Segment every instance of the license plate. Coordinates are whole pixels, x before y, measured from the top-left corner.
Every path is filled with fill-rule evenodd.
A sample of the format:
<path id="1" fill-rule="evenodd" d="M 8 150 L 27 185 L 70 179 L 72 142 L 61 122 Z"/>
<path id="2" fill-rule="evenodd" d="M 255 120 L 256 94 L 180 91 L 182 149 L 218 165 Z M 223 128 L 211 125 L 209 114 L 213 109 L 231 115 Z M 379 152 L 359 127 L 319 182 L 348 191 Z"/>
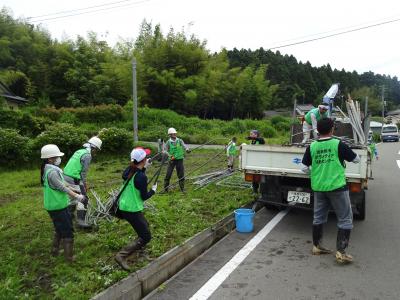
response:
<path id="1" fill-rule="evenodd" d="M 292 203 L 310 204 L 310 193 L 303 192 L 289 191 L 288 190 L 287 202 Z"/>

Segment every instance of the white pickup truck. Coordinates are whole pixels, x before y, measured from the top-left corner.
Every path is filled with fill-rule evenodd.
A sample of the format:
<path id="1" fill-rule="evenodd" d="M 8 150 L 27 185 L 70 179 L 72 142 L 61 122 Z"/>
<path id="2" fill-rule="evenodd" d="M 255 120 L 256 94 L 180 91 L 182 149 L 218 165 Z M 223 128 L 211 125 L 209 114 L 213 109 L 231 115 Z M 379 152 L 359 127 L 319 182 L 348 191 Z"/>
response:
<path id="1" fill-rule="evenodd" d="M 305 209 L 313 209 L 313 195 L 309 175 L 305 174 L 300 170 L 302 166 L 301 162 L 306 148 L 293 145 L 289 146 L 257 145 L 242 145 L 240 164 L 240 168 L 245 172 L 245 181 L 255 181 L 260 183 L 260 190 L 261 196 L 257 201 L 265 204 L 267 207 L 272 205 L 280 207 L 293 206 Z M 354 215 L 357 219 L 364 220 L 366 208 L 365 201 L 365 190 L 367 189 L 368 177 L 370 170 L 370 157 L 367 147 L 357 147 L 360 149 L 353 149 L 360 157 L 361 161 L 358 164 L 346 162 L 346 174 Z"/>

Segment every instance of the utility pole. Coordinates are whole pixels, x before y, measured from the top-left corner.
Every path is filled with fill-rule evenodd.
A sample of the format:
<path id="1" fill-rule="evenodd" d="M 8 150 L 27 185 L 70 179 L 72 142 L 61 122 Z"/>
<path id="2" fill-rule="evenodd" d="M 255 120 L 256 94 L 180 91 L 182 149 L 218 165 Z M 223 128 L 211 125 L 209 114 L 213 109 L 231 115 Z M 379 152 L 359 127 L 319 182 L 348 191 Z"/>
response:
<path id="1" fill-rule="evenodd" d="M 384 93 L 384 85 L 382 85 L 382 91 L 381 95 L 382 101 L 382 125 L 384 122 L 384 114 L 385 108 Z"/>
<path id="2" fill-rule="evenodd" d="M 138 109 L 137 100 L 137 91 L 136 72 L 136 60 L 134 57 L 132 60 L 132 66 L 133 94 L 133 125 L 134 141 L 135 143 L 138 142 L 138 120 L 137 113 Z"/>

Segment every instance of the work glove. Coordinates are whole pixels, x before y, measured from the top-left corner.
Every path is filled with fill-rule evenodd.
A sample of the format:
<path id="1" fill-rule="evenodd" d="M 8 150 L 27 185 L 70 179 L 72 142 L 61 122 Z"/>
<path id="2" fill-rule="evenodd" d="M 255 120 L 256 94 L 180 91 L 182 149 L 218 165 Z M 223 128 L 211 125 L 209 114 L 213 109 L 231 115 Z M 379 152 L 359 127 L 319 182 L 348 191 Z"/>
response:
<path id="1" fill-rule="evenodd" d="M 151 190 L 155 191 L 153 192 L 155 193 L 157 189 L 158 184 L 156 183 L 152 186 Z"/>
<path id="2" fill-rule="evenodd" d="M 84 202 L 86 198 L 84 195 L 79 194 L 74 198 L 80 202 Z"/>
<path id="3" fill-rule="evenodd" d="M 173 156 L 170 157 L 171 160 L 175 160 L 175 157 Z"/>

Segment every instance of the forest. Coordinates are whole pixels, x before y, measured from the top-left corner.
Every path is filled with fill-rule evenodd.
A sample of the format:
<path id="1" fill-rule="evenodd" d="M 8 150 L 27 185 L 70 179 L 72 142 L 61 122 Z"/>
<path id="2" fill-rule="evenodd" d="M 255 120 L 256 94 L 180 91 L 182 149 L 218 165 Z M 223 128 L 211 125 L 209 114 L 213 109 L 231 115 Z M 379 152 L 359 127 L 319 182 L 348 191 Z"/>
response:
<path id="1" fill-rule="evenodd" d="M 165 35 L 160 25 L 154 25 L 144 20 L 141 25 L 139 35 L 129 40 L 121 40 L 113 46 L 102 40 L 92 31 L 85 37 L 80 36 L 73 40 L 68 38 L 61 40 L 53 39 L 46 29 L 31 24 L 26 20 L 14 18 L 11 11 L 4 8 L 0 12 L 0 79 L 17 95 L 28 98 L 32 107 L 81 107 L 108 104 L 125 105 L 132 96 L 132 58 L 137 60 L 137 81 L 139 104 L 147 107 L 172 110 L 178 113 L 205 119 L 261 118 L 265 110 L 292 107 L 295 98 L 301 103 L 318 104 L 332 83 L 340 82 L 342 96 L 351 93 L 353 98 L 362 100 L 368 95 L 370 108 L 373 115 L 381 114 L 381 90 L 384 85 L 388 109 L 396 108 L 400 102 L 400 85 L 398 78 L 369 72 L 359 74 L 354 71 L 332 69 L 329 64 L 316 68 L 308 62 L 300 62 L 293 56 L 262 49 L 225 49 L 212 53 L 207 48 L 207 43 L 182 31 L 175 31 L 172 27 Z"/>

